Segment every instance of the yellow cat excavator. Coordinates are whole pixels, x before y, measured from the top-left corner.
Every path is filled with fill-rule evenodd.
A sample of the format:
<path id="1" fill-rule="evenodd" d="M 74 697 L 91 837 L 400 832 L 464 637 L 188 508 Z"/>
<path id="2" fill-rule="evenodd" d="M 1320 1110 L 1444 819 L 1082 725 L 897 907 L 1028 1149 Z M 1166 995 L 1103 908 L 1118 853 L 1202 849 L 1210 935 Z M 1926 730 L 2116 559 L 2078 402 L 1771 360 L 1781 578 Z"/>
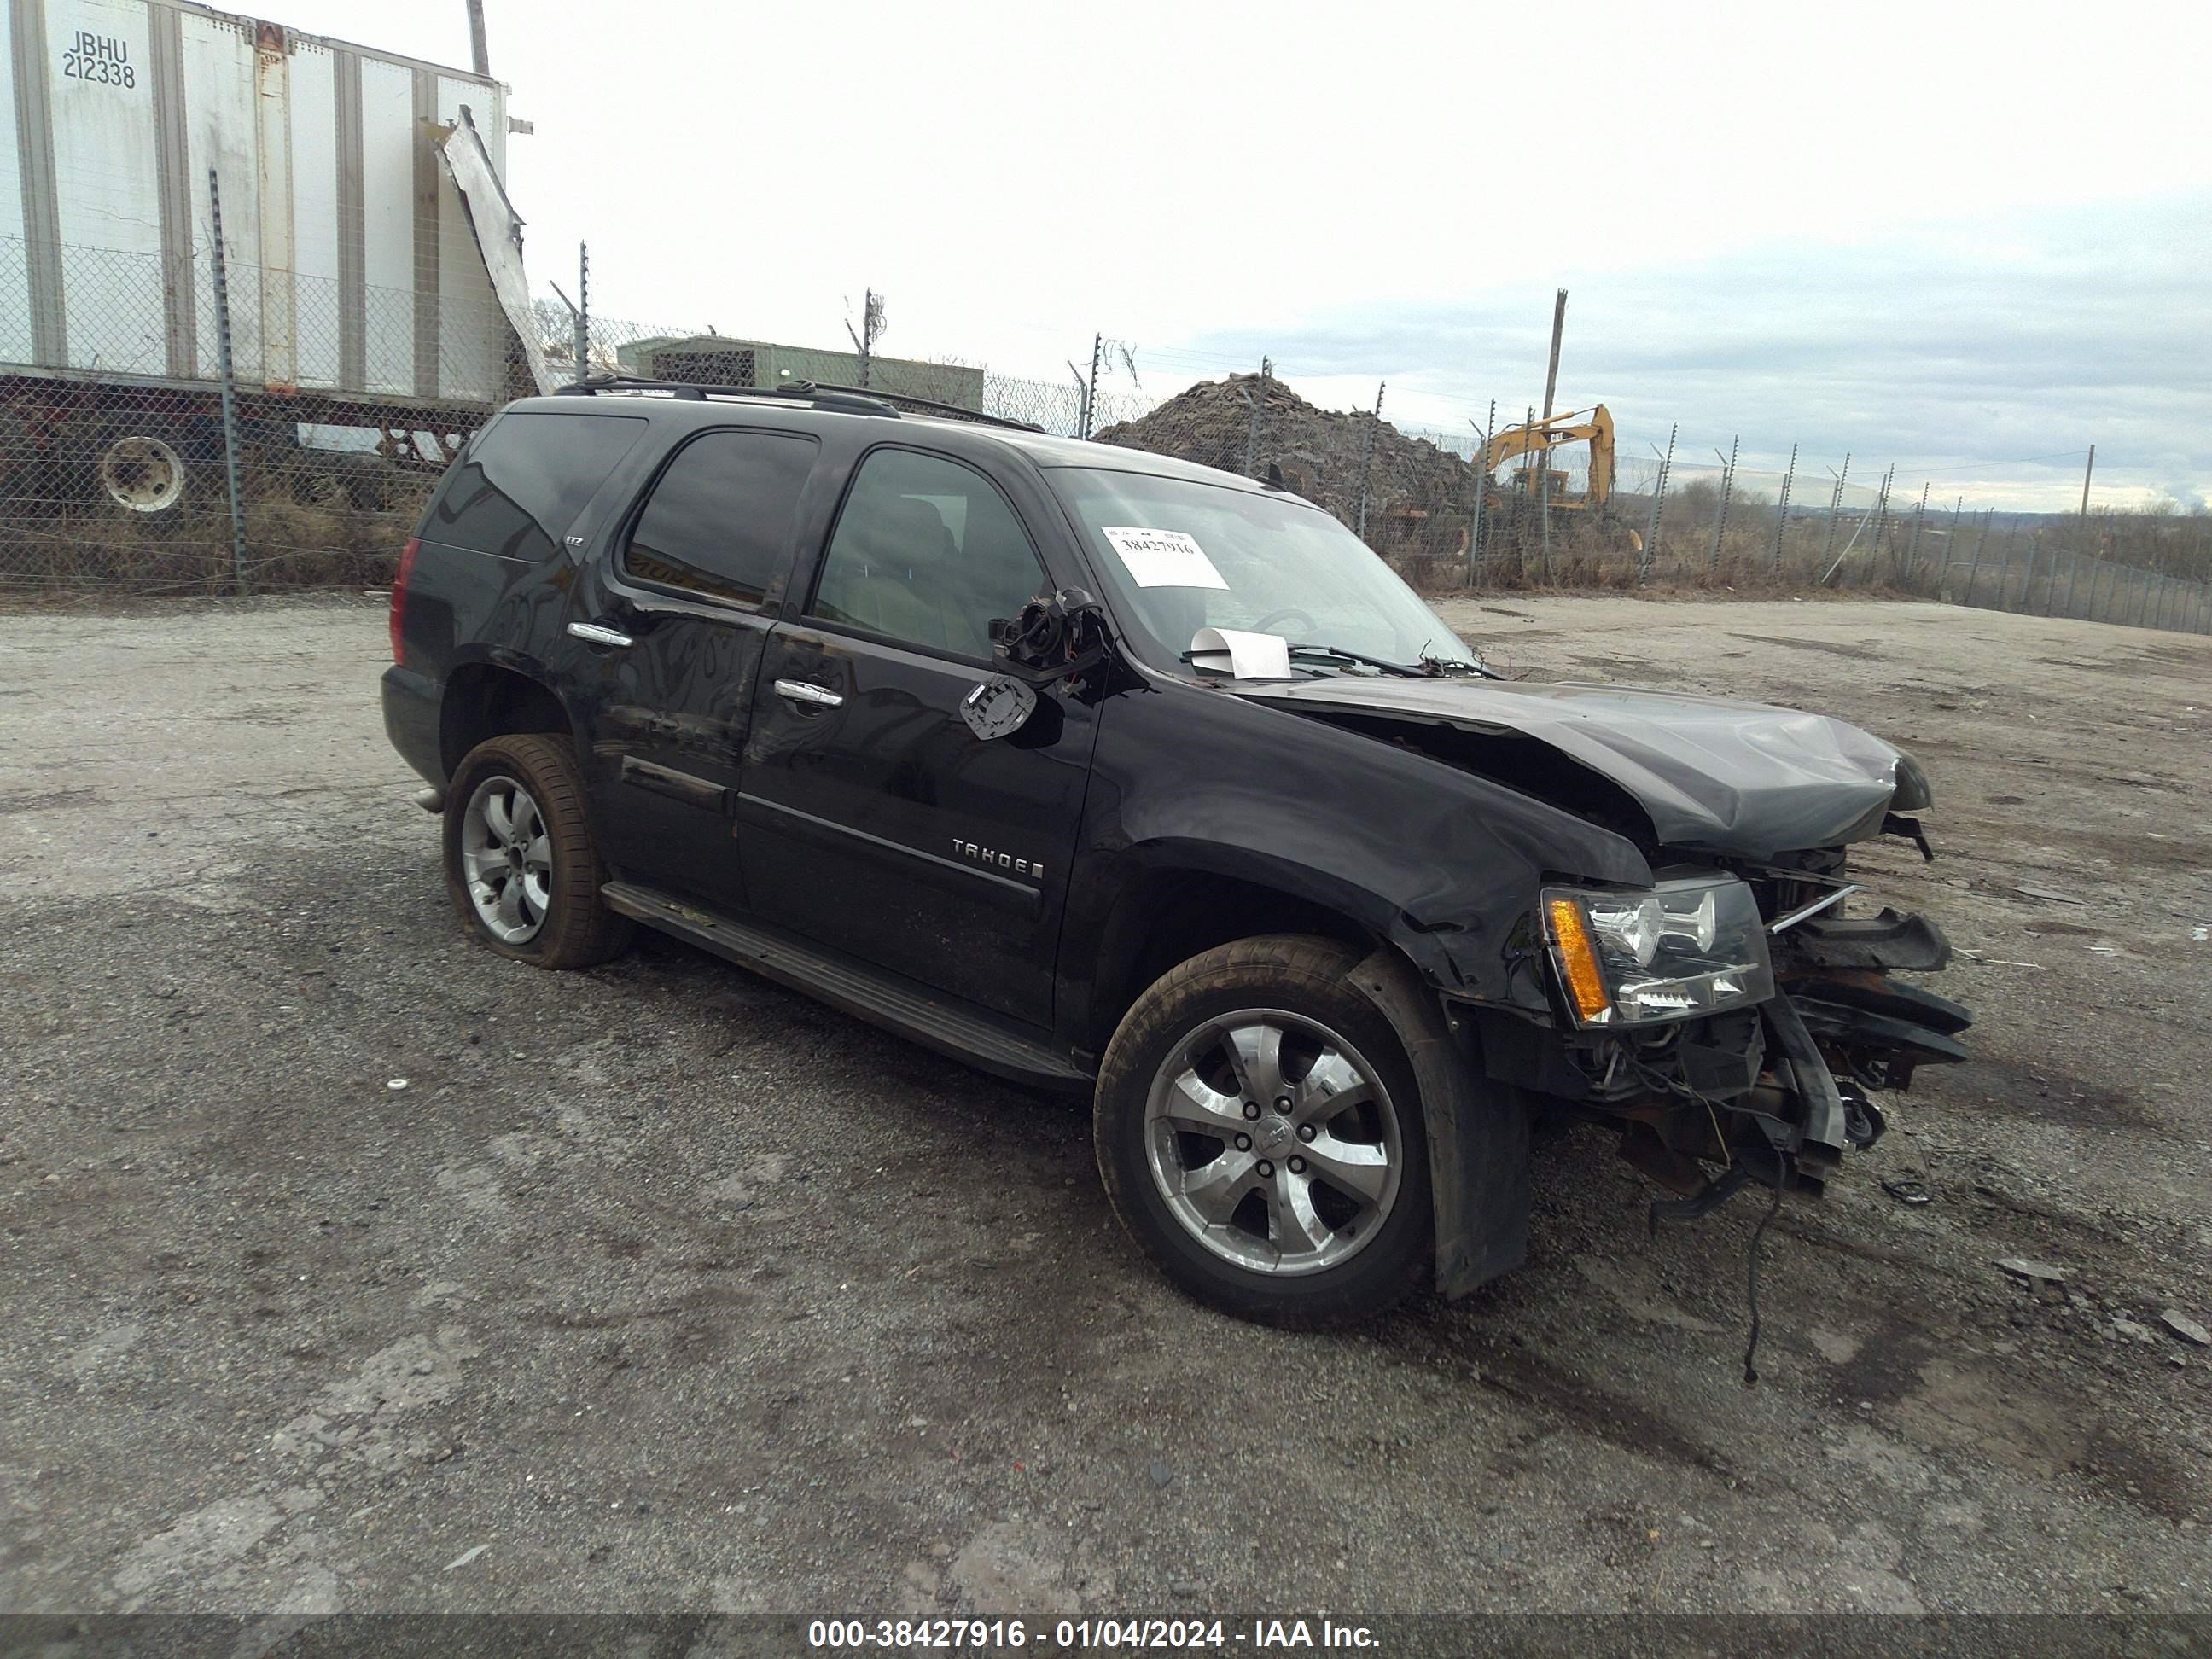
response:
<path id="1" fill-rule="evenodd" d="M 1584 514 L 1625 538 L 1632 550 L 1641 550 L 1642 536 L 1612 515 L 1608 507 L 1616 474 L 1613 421 L 1601 403 L 1586 410 L 1565 412 L 1543 419 L 1498 429 L 1474 463 L 1483 476 L 1486 510 L 1497 511 L 1508 506 L 1507 494 L 1496 479 L 1497 470 L 1522 457 L 1534 457 L 1511 472 L 1509 489 L 1526 503 L 1534 504 L 1548 478 L 1550 509 Z M 1559 447 L 1583 442 L 1590 445 L 1586 489 L 1577 494 L 1568 491 L 1569 471 L 1549 465 L 1552 452 Z"/>

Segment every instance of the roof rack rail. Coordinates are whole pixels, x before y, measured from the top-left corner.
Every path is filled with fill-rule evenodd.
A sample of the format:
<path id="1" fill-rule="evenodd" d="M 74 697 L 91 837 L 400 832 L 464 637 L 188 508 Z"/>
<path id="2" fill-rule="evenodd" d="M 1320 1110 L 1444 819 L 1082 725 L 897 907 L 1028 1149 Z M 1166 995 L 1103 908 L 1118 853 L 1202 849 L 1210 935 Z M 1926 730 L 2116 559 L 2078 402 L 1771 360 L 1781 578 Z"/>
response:
<path id="1" fill-rule="evenodd" d="M 919 410 L 987 425 L 1032 433 L 1043 433 L 1043 427 L 1008 417 L 990 415 L 969 407 L 911 394 L 874 389 L 834 386 L 811 381 L 817 390 L 863 396 L 898 404 L 911 405 Z"/>
<path id="2" fill-rule="evenodd" d="M 604 374 L 556 387 L 554 395 L 589 396 L 603 392 L 662 392 L 681 401 L 699 401 L 712 397 L 768 398 L 805 402 L 828 410 L 897 418 L 902 404 L 927 412 L 1021 431 L 1041 432 L 1044 429 L 1032 423 L 990 415 L 963 406 L 904 393 L 797 380 L 767 386 L 747 386 L 690 382 L 623 374 Z"/>
<path id="3" fill-rule="evenodd" d="M 769 388 L 681 381 L 640 376 L 610 374 L 592 377 L 555 388 L 555 395 L 594 395 L 602 392 L 662 392 L 680 401 L 702 401 L 710 397 L 732 397 L 805 401 L 821 407 L 882 417 L 898 418 L 899 410 L 889 402 L 858 389 L 820 386 L 811 381 L 794 381 Z"/>

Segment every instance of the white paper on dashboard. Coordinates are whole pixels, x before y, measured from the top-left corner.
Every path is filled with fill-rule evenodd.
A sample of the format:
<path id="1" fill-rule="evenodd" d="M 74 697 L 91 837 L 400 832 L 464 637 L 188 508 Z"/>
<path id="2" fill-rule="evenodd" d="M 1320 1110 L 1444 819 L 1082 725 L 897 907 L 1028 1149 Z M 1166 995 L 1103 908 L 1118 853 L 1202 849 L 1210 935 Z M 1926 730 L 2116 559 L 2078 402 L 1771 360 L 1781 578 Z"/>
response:
<path id="1" fill-rule="evenodd" d="M 1108 538 L 1136 584 L 1141 587 L 1188 587 L 1226 590 L 1229 586 L 1194 538 L 1184 532 L 1132 526 L 1102 526 L 1102 533 Z"/>
<path id="2" fill-rule="evenodd" d="M 1190 648 L 1194 666 L 1215 672 L 1227 672 L 1237 679 L 1291 678 L 1288 641 L 1280 635 L 1265 633 L 1202 628 L 1194 634 Z"/>

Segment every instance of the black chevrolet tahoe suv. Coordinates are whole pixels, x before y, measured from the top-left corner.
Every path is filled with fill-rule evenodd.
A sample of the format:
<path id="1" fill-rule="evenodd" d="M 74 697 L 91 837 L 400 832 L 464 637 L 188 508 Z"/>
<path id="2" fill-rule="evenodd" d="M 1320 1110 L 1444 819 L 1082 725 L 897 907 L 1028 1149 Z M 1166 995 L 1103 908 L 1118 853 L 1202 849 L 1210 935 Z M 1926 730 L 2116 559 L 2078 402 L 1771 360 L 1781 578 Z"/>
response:
<path id="1" fill-rule="evenodd" d="M 1130 1232 L 1177 1284 L 1236 1315 L 1306 1327 L 1370 1316 L 1424 1283 L 1455 1296 L 1518 1264 L 1525 1253 L 1531 1122 L 1603 1124 L 1670 1199 L 1652 1213 L 1699 1214 L 1745 1185 L 1816 1191 L 1845 1153 L 1881 1133 L 1876 1092 L 1905 1087 L 1917 1064 L 1960 1060 L 1964 1009 L 1888 975 L 1945 965 L 1943 937 L 1919 916 L 1844 913 L 1846 849 L 1884 833 L 1919 844 L 1929 783 L 1908 755 L 1815 714 L 1608 685 L 1505 683 L 1335 519 L 1285 489 L 1180 461 L 811 386 L 765 392 L 608 380 L 513 404 L 474 436 L 407 544 L 392 591 L 385 721 L 442 822 L 445 872 L 460 920 L 489 950 L 550 969 L 605 962 L 644 923 L 993 1073 L 1091 1096 L 1103 1186 Z"/>

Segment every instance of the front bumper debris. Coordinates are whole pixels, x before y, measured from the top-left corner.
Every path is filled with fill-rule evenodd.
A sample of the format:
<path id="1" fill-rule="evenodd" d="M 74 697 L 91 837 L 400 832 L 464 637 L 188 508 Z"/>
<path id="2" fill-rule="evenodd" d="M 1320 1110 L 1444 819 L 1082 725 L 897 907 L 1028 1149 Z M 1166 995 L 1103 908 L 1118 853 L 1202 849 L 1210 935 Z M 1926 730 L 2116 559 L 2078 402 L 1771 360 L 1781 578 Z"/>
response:
<path id="1" fill-rule="evenodd" d="M 1620 1127 L 1622 1154 L 1685 1201 L 1663 1206 L 1653 1218 L 1700 1216 L 1748 1182 L 1819 1193 L 1850 1151 L 1871 1148 L 1887 1127 L 1878 1093 L 1907 1088 L 1917 1066 L 1959 1062 L 1971 1057 L 1958 1036 L 1972 1024 L 1969 1012 L 1954 1002 L 1887 976 L 1892 965 L 1927 970 L 1948 961 L 1949 945 L 1926 919 L 1887 910 L 1864 921 L 1811 916 L 1777 940 L 1775 994 L 1733 1016 L 1686 1022 L 1664 1037 L 1622 1031 L 1597 1043 L 1565 1046 L 1544 1080 L 1559 1097 L 1558 1076 L 1570 1073 L 1582 1086 L 1571 1097 L 1577 1115 Z M 1495 1077 L 1535 1082 L 1524 1056 L 1486 1041 Z"/>
<path id="2" fill-rule="evenodd" d="M 1919 915 L 1905 915 L 1887 908 L 1873 918 L 1845 918 L 1823 915 L 1808 918 L 1786 934 L 1789 955 L 1809 967 L 1910 971 L 1938 971 L 1948 966 L 1952 951 L 1948 940 L 1936 925 Z"/>

